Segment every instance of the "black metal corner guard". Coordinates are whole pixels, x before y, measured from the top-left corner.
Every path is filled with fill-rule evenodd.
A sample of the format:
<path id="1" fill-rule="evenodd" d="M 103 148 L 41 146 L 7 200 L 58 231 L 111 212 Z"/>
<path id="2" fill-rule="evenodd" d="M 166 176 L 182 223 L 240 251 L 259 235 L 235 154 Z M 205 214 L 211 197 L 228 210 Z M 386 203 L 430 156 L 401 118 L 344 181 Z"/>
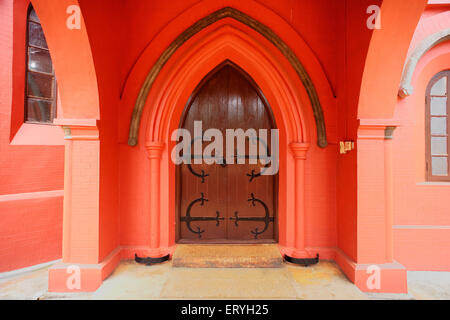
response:
<path id="1" fill-rule="evenodd" d="M 138 263 L 149 265 L 152 265 L 162 263 L 167 261 L 170 260 L 170 254 L 167 255 L 162 257 L 157 258 L 153 258 L 149 257 L 143 258 L 140 257 L 135 254 L 135 261 Z"/>
<path id="2" fill-rule="evenodd" d="M 294 258 L 287 255 L 284 255 L 284 261 L 295 264 L 304 266 L 308 266 L 316 264 L 319 262 L 319 254 L 317 254 L 315 258 Z"/>

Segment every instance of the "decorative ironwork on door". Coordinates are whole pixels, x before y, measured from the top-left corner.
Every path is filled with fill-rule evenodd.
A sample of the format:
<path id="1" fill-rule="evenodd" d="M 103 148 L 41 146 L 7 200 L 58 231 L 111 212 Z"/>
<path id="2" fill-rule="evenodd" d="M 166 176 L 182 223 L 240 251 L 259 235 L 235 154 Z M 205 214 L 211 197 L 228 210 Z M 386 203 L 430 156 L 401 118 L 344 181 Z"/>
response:
<path id="1" fill-rule="evenodd" d="M 186 212 L 186 216 L 180 218 L 182 222 L 186 222 L 187 228 L 193 233 L 198 235 L 198 238 L 201 238 L 201 234 L 205 232 L 205 230 L 201 230 L 201 228 L 197 226 L 197 230 L 194 230 L 191 224 L 192 222 L 201 221 L 216 221 L 216 226 L 220 226 L 220 220 L 224 220 L 224 218 L 220 216 L 220 212 L 216 210 L 216 217 L 195 217 L 191 216 L 191 210 L 194 205 L 199 202 L 200 202 L 200 206 L 201 206 L 205 205 L 203 204 L 209 200 L 205 198 L 203 193 L 201 193 L 201 197 L 192 201 L 189 205 Z"/>
<path id="2" fill-rule="evenodd" d="M 260 232 L 258 227 L 257 227 L 253 230 L 251 232 L 254 236 L 255 240 L 256 238 L 257 240 L 259 235 L 264 233 L 268 229 L 270 222 L 274 222 L 274 217 L 270 217 L 270 213 L 268 208 L 267 206 L 262 200 L 255 198 L 254 194 L 252 192 L 251 197 L 248 201 L 251 201 L 253 206 L 256 206 L 255 202 L 257 202 L 261 204 L 264 208 L 265 212 L 265 216 L 261 217 L 240 217 L 239 218 L 237 210 L 236 212 L 235 210 L 234 217 L 230 217 L 230 220 L 234 220 L 236 225 L 234 226 L 239 227 L 238 221 L 259 221 L 264 222 L 264 227 Z"/>
<path id="3" fill-rule="evenodd" d="M 249 221 L 264 222 L 264 226 L 261 231 L 259 227 L 257 227 L 251 232 L 256 240 L 258 236 L 264 233 L 268 228 L 270 223 L 274 221 L 274 216 L 271 217 L 269 209 L 265 202 L 255 197 L 254 193 L 251 193 L 251 197 L 249 200 L 254 208 L 256 206 L 255 202 L 261 204 L 265 211 L 265 215 L 261 217 L 239 217 L 238 211 L 234 211 L 234 217 L 230 217 L 229 219 L 234 221 L 235 227 L 239 227 L 239 221 Z M 226 219 L 220 216 L 220 212 L 216 210 L 216 217 L 195 217 L 191 216 L 191 209 L 196 203 L 200 202 L 200 206 L 203 206 L 205 202 L 210 201 L 204 197 L 204 193 L 201 191 L 201 197 L 194 200 L 189 204 L 186 211 L 186 215 L 180 218 L 180 222 L 185 222 L 188 229 L 192 233 L 197 234 L 200 240 L 201 236 L 206 231 L 197 226 L 197 231 L 192 227 L 191 223 L 198 221 L 216 221 L 216 227 L 220 226 L 220 220 L 224 220 Z M 200 174 L 195 171 L 189 162 L 187 165 L 190 173 L 197 177 L 201 178 L 201 183 L 205 183 L 205 178 L 209 176 L 203 169 Z M 252 182 L 255 178 L 260 177 L 269 166 L 269 164 L 265 164 L 257 174 L 254 169 L 251 170 L 251 174 L 245 174 L 250 178 L 249 182 Z M 249 160 L 251 156 L 247 155 L 240 155 L 238 154 L 233 156 L 236 160 L 242 158 Z M 220 166 L 224 167 L 228 166 L 224 157 Z M 191 154 L 191 160 L 193 160 L 200 155 Z M 196 138 L 191 140 L 191 151 Z M 266 156 L 270 154 L 266 143 Z M 255 138 L 259 141 L 259 137 Z"/>

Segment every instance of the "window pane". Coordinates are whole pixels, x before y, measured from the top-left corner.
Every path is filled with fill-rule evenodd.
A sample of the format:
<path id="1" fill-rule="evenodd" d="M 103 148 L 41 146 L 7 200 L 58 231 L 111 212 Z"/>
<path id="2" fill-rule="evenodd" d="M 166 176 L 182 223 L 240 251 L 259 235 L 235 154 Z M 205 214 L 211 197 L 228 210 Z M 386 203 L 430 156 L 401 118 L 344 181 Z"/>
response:
<path id="1" fill-rule="evenodd" d="M 39 23 L 40 23 L 40 21 L 34 9 L 35 8 L 31 8 L 29 16 L 29 20 L 32 21 Z"/>
<path id="2" fill-rule="evenodd" d="M 431 115 L 447 115 L 447 98 L 445 97 L 431 97 Z"/>
<path id="3" fill-rule="evenodd" d="M 46 50 L 36 48 L 32 47 L 29 47 L 29 49 L 28 66 L 29 70 L 43 72 L 48 73 L 52 73 L 52 64 L 49 52 Z"/>
<path id="4" fill-rule="evenodd" d="M 432 157 L 432 174 L 438 176 L 444 176 L 448 175 L 448 169 L 447 167 L 448 161 L 447 157 Z"/>
<path id="5" fill-rule="evenodd" d="M 447 91 L 447 77 L 445 76 L 438 81 L 434 84 L 431 90 L 431 95 L 446 95 Z"/>
<path id="6" fill-rule="evenodd" d="M 447 153 L 447 138 L 443 137 L 432 137 L 431 140 L 431 154 L 434 155 L 446 155 Z"/>
<path id="7" fill-rule="evenodd" d="M 431 120 L 431 134 L 436 135 L 443 135 L 447 134 L 447 125 L 446 127 L 447 122 L 447 118 L 445 117 L 432 117 Z"/>
<path id="8" fill-rule="evenodd" d="M 53 97 L 53 77 L 51 76 L 44 75 L 31 72 L 28 72 L 28 95 L 36 97 L 51 98 Z"/>
<path id="9" fill-rule="evenodd" d="M 48 48 L 44 34 L 41 26 L 38 24 L 31 22 L 29 22 L 29 35 L 28 33 L 29 40 L 29 44 L 32 45 L 44 48 Z"/>
<path id="10" fill-rule="evenodd" d="M 51 114 L 52 107 L 52 103 L 44 100 L 34 99 L 29 98 L 27 101 L 27 121 L 39 122 L 50 123 L 53 121 Z"/>

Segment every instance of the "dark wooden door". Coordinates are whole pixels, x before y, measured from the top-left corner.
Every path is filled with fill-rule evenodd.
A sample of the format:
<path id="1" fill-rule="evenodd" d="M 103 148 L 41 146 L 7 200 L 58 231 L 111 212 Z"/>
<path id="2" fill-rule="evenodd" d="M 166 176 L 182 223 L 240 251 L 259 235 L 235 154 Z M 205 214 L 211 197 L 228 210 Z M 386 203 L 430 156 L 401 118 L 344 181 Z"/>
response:
<path id="1" fill-rule="evenodd" d="M 203 160 L 202 164 L 180 165 L 177 171 L 178 195 L 178 242 L 273 242 L 276 238 L 276 175 L 257 175 L 263 167 L 263 163 L 249 164 L 249 143 L 255 143 L 246 137 L 246 150 L 244 155 L 238 153 L 235 139 L 235 156 L 246 157 L 245 164 L 230 164 L 228 159 L 224 164 L 206 164 Z M 180 126 L 190 131 L 193 139 L 200 137 L 194 137 L 194 121 L 202 121 L 203 132 L 210 128 L 219 129 L 223 135 L 223 152 L 226 153 L 226 129 L 256 129 L 267 129 L 268 135 L 267 144 L 270 151 L 270 130 L 275 127 L 271 111 L 264 97 L 251 78 L 231 63 L 225 63 L 214 70 L 202 81 L 191 97 L 185 109 Z M 203 142 L 204 149 L 211 142 Z"/>

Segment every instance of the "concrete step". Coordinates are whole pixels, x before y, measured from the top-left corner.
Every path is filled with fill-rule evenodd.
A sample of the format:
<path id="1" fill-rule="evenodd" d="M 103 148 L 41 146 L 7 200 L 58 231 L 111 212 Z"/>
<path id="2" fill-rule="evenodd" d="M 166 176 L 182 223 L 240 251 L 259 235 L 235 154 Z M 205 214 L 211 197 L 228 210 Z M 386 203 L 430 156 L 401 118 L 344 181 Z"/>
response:
<path id="1" fill-rule="evenodd" d="M 246 245 L 238 244 L 229 244 L 225 245 L 219 244 L 178 244 L 173 256 L 173 267 L 206 268 L 276 268 L 281 267 L 283 260 L 280 252 L 276 244 L 250 244 Z"/>

